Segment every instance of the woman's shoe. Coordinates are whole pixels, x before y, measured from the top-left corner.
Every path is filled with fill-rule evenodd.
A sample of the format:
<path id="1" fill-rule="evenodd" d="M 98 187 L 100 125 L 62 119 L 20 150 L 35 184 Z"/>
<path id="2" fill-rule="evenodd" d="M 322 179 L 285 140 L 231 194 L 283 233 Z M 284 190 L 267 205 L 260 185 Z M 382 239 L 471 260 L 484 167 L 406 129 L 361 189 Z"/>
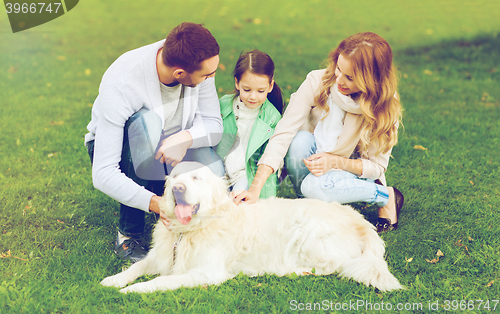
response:
<path id="1" fill-rule="evenodd" d="M 377 233 L 380 233 L 388 231 L 396 230 L 398 226 L 399 219 L 401 208 L 403 207 L 404 201 L 404 197 L 402 193 L 396 188 L 393 187 L 395 198 L 396 212 L 397 218 L 397 222 L 393 224 L 391 224 L 391 220 L 387 218 L 378 218 L 376 223 Z"/>

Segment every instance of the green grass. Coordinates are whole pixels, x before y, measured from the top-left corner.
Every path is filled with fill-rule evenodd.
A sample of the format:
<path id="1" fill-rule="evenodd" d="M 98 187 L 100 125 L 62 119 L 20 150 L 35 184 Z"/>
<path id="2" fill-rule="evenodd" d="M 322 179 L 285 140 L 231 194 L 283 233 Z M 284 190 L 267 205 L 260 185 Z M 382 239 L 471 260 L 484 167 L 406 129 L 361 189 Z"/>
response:
<path id="1" fill-rule="evenodd" d="M 291 300 L 304 303 L 330 301 L 335 303 L 362 300 L 373 303 L 422 303 L 423 312 L 428 312 L 429 303 L 439 302 L 440 313 L 445 311 L 445 300 L 498 300 L 500 295 L 499 159 L 500 73 L 499 2 L 486 0 L 460 5 L 447 1 L 424 0 L 407 4 L 403 2 L 341 1 L 183 1 L 105 1 L 83 0 L 67 15 L 29 31 L 12 34 L 5 14 L 0 14 L 0 122 L 3 139 L 0 143 L 0 255 L 0 308 L 10 313 L 64 312 L 69 313 L 122 312 L 135 313 L 174 312 L 202 313 L 291 311 Z M 92 187 L 89 158 L 83 145 L 83 138 L 102 74 L 121 53 L 163 38 L 171 28 L 185 20 L 204 23 L 218 40 L 221 47 L 221 62 L 227 69 L 218 71 L 216 80 L 220 95 L 233 90 L 231 71 L 241 50 L 256 48 L 271 54 L 277 66 L 275 79 L 288 97 L 295 91 L 310 70 L 320 68 L 329 51 L 342 39 L 356 32 L 369 30 L 380 34 L 391 43 L 401 75 L 400 92 L 404 108 L 404 124 L 387 173 L 388 182 L 401 190 L 407 199 L 398 231 L 382 235 L 387 245 L 387 259 L 390 269 L 408 289 L 384 294 L 353 281 L 330 276 L 283 277 L 269 276 L 250 278 L 241 275 L 221 285 L 142 295 L 120 295 L 116 289 L 100 287 L 100 280 L 121 270 L 123 264 L 111 253 L 118 217 L 118 204 Z M 375 209 L 356 204 L 369 221 L 376 219 Z M 281 196 L 294 197 L 286 180 L 280 191 Z M 429 263 L 439 250 L 445 255 L 436 263 Z M 421 145 L 425 150 L 414 149 Z"/>

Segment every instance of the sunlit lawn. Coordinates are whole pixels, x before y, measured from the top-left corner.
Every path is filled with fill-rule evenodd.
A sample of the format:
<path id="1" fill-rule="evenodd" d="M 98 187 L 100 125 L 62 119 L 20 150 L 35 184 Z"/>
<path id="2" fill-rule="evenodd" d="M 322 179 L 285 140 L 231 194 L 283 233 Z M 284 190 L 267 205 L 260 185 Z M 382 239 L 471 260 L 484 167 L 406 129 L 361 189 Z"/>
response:
<path id="1" fill-rule="evenodd" d="M 492 310 L 500 294 L 499 160 L 500 74 L 499 2 L 483 0 L 459 5 L 446 1 L 422 1 L 409 3 L 397 1 L 287 1 L 106 1 L 82 0 L 68 15 L 28 31 L 12 34 L 5 14 L 0 14 L 0 126 L 3 136 L 0 146 L 0 241 L 0 307 L 8 312 L 129 312 L 133 313 L 168 312 L 281 312 L 294 310 L 293 304 L 330 301 L 332 305 L 359 300 L 380 304 L 416 304 L 416 312 L 429 312 L 429 305 L 439 302 L 438 308 L 479 313 L 485 311 L 486 299 Z M 221 285 L 142 295 L 120 295 L 116 289 L 100 287 L 100 280 L 121 270 L 123 263 L 113 255 L 112 249 L 118 218 L 118 204 L 92 187 L 89 159 L 82 141 L 103 72 L 123 52 L 162 39 L 172 27 L 185 20 L 204 23 L 218 40 L 221 47 L 221 65 L 215 77 L 220 96 L 233 89 L 232 68 L 241 50 L 256 48 L 271 54 L 277 66 L 275 80 L 284 90 L 286 98 L 297 89 L 309 71 L 320 68 L 329 51 L 343 38 L 360 31 L 374 31 L 391 42 L 401 75 L 400 92 L 404 108 L 404 125 L 387 172 L 389 184 L 397 186 L 407 198 L 398 231 L 383 235 L 387 245 L 387 259 L 390 269 L 408 289 L 387 294 L 335 276 L 278 277 L 270 276 L 251 278 L 241 275 Z M 355 204 L 371 222 L 377 217 L 374 209 Z M 286 180 L 279 193 L 285 197 L 294 197 Z M 360 312 L 372 312 L 361 307 Z"/>

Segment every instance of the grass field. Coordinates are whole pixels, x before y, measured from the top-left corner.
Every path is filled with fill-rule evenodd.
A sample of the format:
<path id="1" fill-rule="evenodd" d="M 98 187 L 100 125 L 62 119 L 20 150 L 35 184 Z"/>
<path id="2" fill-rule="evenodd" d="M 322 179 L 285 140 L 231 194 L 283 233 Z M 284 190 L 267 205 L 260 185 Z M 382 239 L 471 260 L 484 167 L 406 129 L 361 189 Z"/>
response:
<path id="1" fill-rule="evenodd" d="M 340 2 L 323 0 L 299 1 L 163 1 L 85 0 L 65 15 L 51 22 L 13 35 L 6 14 L 0 14 L 0 126 L 3 135 L 0 151 L 0 308 L 8 313 L 94 313 L 98 312 L 157 313 L 292 312 L 320 302 L 320 312 L 377 313 L 391 306 L 394 313 L 399 304 L 409 312 L 444 312 L 479 313 L 500 312 L 500 274 L 500 186 L 500 123 L 500 25 L 498 1 L 480 0 L 460 5 L 455 2 L 425 0 L 409 3 L 394 0 L 381 2 L 363 1 Z M 271 54 L 277 66 L 275 79 L 288 97 L 297 89 L 309 71 L 320 68 L 329 51 L 343 38 L 360 31 L 373 31 L 385 37 L 392 46 L 401 75 L 400 92 L 404 109 L 404 125 L 387 172 L 388 183 L 401 189 L 407 199 L 398 231 L 384 234 L 389 268 L 408 290 L 385 293 L 336 276 L 267 276 L 252 278 L 241 275 L 221 285 L 142 295 L 121 295 L 117 289 L 100 287 L 99 282 L 105 277 L 120 271 L 123 265 L 112 252 L 118 217 L 118 204 L 92 187 L 90 162 L 82 141 L 103 72 L 121 53 L 164 38 L 171 28 L 185 20 L 204 23 L 221 45 L 221 65 L 215 80 L 221 96 L 233 89 L 231 71 L 241 50 L 256 48 Z M 374 209 L 355 204 L 372 222 L 376 216 Z M 279 195 L 295 197 L 285 183 Z M 344 311 L 337 304 L 351 305 Z"/>

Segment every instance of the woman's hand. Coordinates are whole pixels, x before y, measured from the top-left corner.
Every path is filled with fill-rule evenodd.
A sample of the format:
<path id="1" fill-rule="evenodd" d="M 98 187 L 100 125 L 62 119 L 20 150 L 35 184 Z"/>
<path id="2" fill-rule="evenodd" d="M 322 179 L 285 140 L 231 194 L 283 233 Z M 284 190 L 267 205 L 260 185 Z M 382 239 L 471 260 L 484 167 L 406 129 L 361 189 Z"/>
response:
<path id="1" fill-rule="evenodd" d="M 337 169 L 342 170 L 340 166 L 341 164 L 342 157 L 328 153 L 317 153 L 319 154 L 314 154 L 303 160 L 306 166 L 312 174 L 318 177 L 323 175 L 333 169 Z"/>

